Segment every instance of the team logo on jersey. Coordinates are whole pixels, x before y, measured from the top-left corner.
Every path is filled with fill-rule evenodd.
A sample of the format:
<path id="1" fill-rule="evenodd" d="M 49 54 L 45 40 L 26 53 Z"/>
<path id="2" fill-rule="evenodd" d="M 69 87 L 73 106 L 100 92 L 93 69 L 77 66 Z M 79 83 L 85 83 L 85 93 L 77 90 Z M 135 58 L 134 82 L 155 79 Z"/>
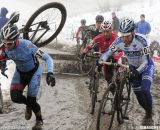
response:
<path id="1" fill-rule="evenodd" d="M 124 50 L 129 50 L 129 48 L 128 47 L 124 47 Z"/>
<path id="2" fill-rule="evenodd" d="M 133 46 L 133 50 L 137 50 L 136 46 L 138 45 L 134 44 Z"/>
<path id="3" fill-rule="evenodd" d="M 125 51 L 125 53 L 124 51 L 125 55 L 129 56 L 130 57 L 139 56 L 143 55 L 141 53 L 141 51 Z"/>

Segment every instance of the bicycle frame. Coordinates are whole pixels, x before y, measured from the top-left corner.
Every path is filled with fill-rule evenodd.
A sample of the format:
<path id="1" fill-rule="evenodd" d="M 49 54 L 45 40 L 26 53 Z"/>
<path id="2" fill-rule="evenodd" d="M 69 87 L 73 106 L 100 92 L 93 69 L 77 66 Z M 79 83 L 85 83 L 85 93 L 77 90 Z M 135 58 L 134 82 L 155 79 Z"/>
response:
<path id="1" fill-rule="evenodd" d="M 105 129 L 107 130 L 111 130 L 114 119 L 115 112 L 117 112 L 117 120 L 119 124 L 122 124 L 124 120 L 124 119 L 128 119 L 126 116 L 127 111 L 129 102 L 130 100 L 130 95 L 131 87 L 129 83 L 129 77 L 130 71 L 128 71 L 128 67 L 129 66 L 120 64 L 108 62 L 103 62 L 103 63 L 108 65 L 112 65 L 115 67 L 114 70 L 114 75 L 113 75 L 111 83 L 110 83 L 105 92 L 101 101 L 100 107 L 98 112 L 97 123 L 97 127 L 96 125 L 97 130 L 102 130 L 103 125 L 105 126 Z M 110 102 L 110 108 L 111 108 L 110 112 L 107 112 L 106 109 L 108 102 Z M 127 97 L 125 97 L 125 95 L 124 91 L 127 87 Z M 106 124 L 106 122 L 107 119 L 109 124 Z M 105 118 L 105 122 L 103 121 Z M 108 115 L 105 115 L 106 114 Z"/>

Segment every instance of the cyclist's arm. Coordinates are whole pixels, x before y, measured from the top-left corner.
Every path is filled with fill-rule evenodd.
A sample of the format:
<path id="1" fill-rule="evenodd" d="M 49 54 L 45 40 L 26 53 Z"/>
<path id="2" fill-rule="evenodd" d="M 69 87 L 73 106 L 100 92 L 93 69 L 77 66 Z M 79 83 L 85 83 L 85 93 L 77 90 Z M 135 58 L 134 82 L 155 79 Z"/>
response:
<path id="1" fill-rule="evenodd" d="M 83 53 L 87 54 L 85 53 L 87 53 L 94 48 L 97 44 L 97 42 L 96 44 L 93 40 L 89 43 L 91 44 L 89 44 L 83 49 Z"/>
<path id="2" fill-rule="evenodd" d="M 39 49 L 38 49 L 35 54 L 35 56 L 45 61 L 47 68 L 48 72 L 53 72 L 54 67 L 53 60 L 50 56 L 50 55 L 46 53 Z"/>
<path id="3" fill-rule="evenodd" d="M 100 60 L 104 61 L 108 60 L 109 57 L 113 55 L 112 54 L 118 51 L 118 50 L 117 46 L 113 43 L 107 50 L 106 48 L 106 51 L 101 55 Z"/>
<path id="4" fill-rule="evenodd" d="M 45 61 L 47 67 L 47 71 L 49 72 L 53 72 L 54 67 L 53 69 L 54 65 L 53 64 L 53 59 L 46 53 L 42 51 L 30 41 L 27 41 L 25 45 L 25 51 L 26 51 L 30 54 L 34 55 L 34 56 L 43 60 L 44 61 Z"/>

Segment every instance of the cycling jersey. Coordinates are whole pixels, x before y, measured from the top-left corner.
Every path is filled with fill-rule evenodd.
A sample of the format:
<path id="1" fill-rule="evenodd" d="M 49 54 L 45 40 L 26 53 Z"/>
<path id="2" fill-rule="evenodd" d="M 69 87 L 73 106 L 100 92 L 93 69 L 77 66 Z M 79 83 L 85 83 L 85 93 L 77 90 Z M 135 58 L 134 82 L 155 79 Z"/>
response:
<path id="1" fill-rule="evenodd" d="M 101 52 L 104 52 L 105 50 L 109 48 L 109 47 L 117 37 L 118 37 L 115 33 L 111 32 L 110 39 L 108 40 L 107 41 L 104 35 L 104 33 L 100 34 L 93 39 L 93 42 L 97 44 L 99 48 L 100 53 Z"/>
<path id="2" fill-rule="evenodd" d="M 48 72 L 53 72 L 53 63 L 52 59 L 48 54 L 41 51 L 30 41 L 23 39 L 19 39 L 19 42 L 14 49 L 10 50 L 6 49 L 8 48 L 3 48 L 0 57 L 1 59 L 8 58 L 14 61 L 16 65 L 16 68 L 12 79 L 11 86 L 11 90 L 23 90 L 27 84 L 28 86 L 28 96 L 35 97 L 37 96 L 40 85 L 40 79 L 42 75 L 42 65 L 38 63 L 37 57 L 41 57 L 45 62 L 47 67 Z"/>
<path id="3" fill-rule="evenodd" d="M 8 58 L 13 60 L 15 62 L 16 66 L 20 71 L 25 72 L 32 70 L 34 67 L 35 62 L 37 62 L 35 56 L 36 52 L 37 54 L 38 49 L 32 42 L 24 39 L 19 39 L 19 43 L 17 47 L 15 49 L 11 50 L 9 50 L 5 49 L 5 52 Z M 47 67 L 48 72 L 53 72 L 53 65 L 52 61 L 50 57 L 47 53 L 44 53 L 42 57 L 43 60 L 46 61 Z"/>
<path id="4" fill-rule="evenodd" d="M 87 30 L 87 26 L 80 26 L 78 29 L 77 34 L 76 32 L 76 37 L 77 39 L 81 38 L 81 40 L 84 40 L 85 31 Z"/>
<path id="5" fill-rule="evenodd" d="M 96 28 L 96 24 L 92 24 L 94 25 L 89 25 L 88 28 L 89 31 L 90 29 L 91 33 L 92 39 L 96 36 L 100 34 L 101 33 L 102 33 L 101 27 L 100 29 Z"/>
<path id="6" fill-rule="evenodd" d="M 118 50 L 122 50 L 127 59 L 129 64 L 137 68 L 138 72 L 140 73 L 144 71 L 148 66 L 153 64 L 153 62 L 149 54 L 150 53 L 149 48 L 147 44 L 147 42 L 145 38 L 141 35 L 139 34 L 135 34 L 135 35 L 131 44 L 129 45 L 131 46 L 126 47 L 124 42 L 123 41 L 122 37 L 117 38 L 112 45 L 109 50 L 104 53 L 101 58 L 104 60 L 108 59 L 108 57 Z"/>

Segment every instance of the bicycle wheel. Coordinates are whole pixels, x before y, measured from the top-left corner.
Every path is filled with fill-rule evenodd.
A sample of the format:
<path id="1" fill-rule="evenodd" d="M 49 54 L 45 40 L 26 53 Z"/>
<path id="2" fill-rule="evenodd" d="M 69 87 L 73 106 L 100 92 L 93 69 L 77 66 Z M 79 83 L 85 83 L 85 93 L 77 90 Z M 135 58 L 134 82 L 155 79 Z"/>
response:
<path id="1" fill-rule="evenodd" d="M 1 87 L 1 83 L 0 85 L 0 113 L 3 113 L 3 99 Z"/>
<path id="2" fill-rule="evenodd" d="M 116 94 L 113 95 L 111 91 L 111 89 L 114 89 L 111 87 L 116 87 L 112 84 L 110 84 L 106 90 L 101 101 L 98 113 L 97 119 L 96 130 L 111 130 L 112 127 L 114 122 L 114 116 L 116 111 L 115 107 L 116 109 L 116 99 L 115 101 L 116 97 L 115 98 Z"/>
<path id="3" fill-rule="evenodd" d="M 119 124 L 122 124 L 124 121 L 124 119 L 128 120 L 129 118 L 127 117 L 128 109 L 129 104 L 130 100 L 131 87 L 130 83 L 126 82 L 127 81 L 122 81 L 120 84 L 120 88 L 118 96 L 118 100 L 117 105 L 118 106 L 117 111 L 117 120 Z"/>
<path id="4" fill-rule="evenodd" d="M 91 112 L 89 113 L 94 114 L 95 107 L 97 100 L 97 96 L 99 84 L 99 76 L 94 76 L 93 78 L 92 76 L 91 84 L 89 85 L 91 85 L 90 89 L 91 103 Z"/>
<path id="5" fill-rule="evenodd" d="M 36 45 L 39 47 L 41 47 L 46 45 L 49 43 L 59 34 L 63 27 L 65 23 L 67 15 L 66 9 L 61 3 L 53 2 L 51 3 L 49 3 L 41 7 L 30 17 L 25 26 L 23 32 L 23 38 L 30 40 Z"/>

